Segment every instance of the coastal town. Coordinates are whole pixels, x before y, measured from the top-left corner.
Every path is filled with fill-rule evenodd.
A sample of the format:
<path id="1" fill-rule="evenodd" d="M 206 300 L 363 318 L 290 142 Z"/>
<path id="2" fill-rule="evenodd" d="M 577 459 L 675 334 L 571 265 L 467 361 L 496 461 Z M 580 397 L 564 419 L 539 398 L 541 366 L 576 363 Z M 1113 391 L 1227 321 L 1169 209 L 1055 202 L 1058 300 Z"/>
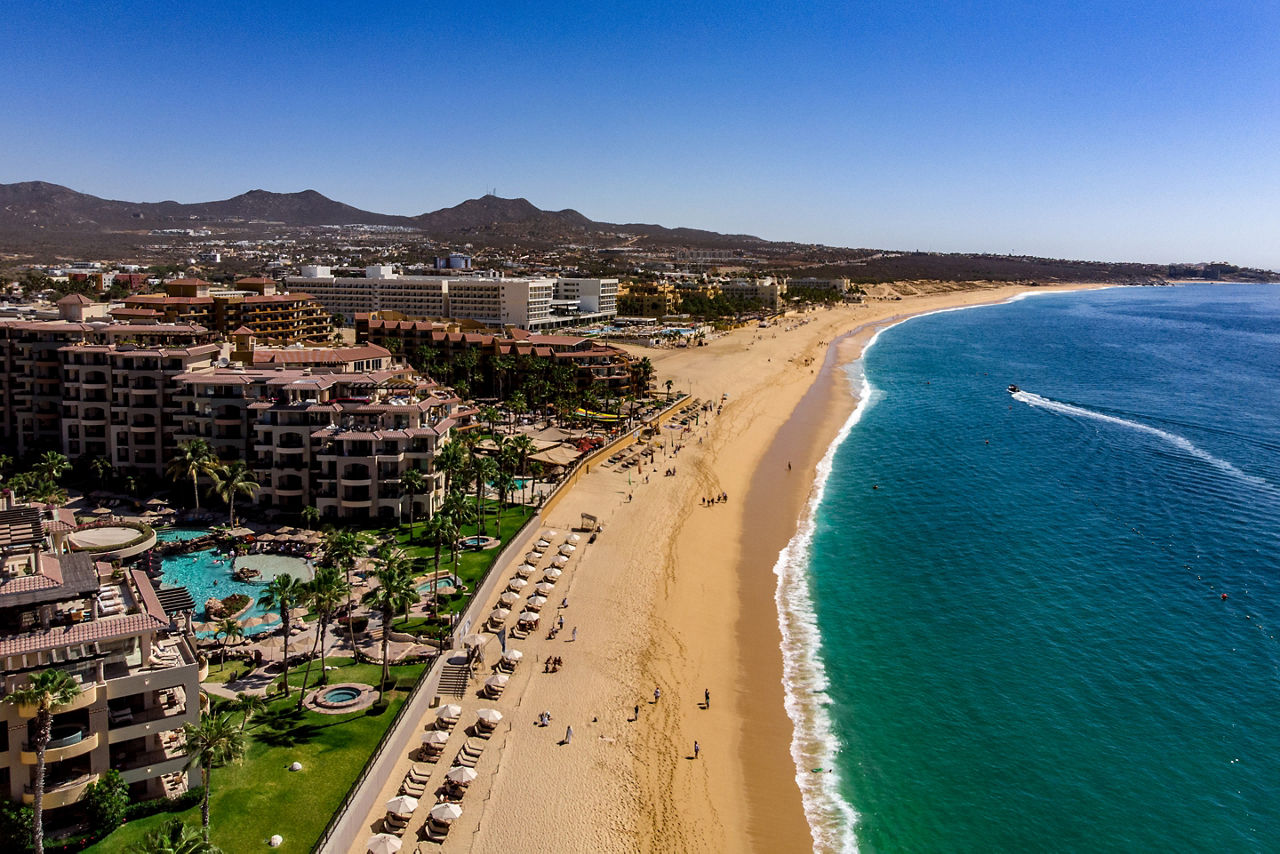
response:
<path id="1" fill-rule="evenodd" d="M 615 708 L 588 717 L 545 692 L 581 679 L 605 634 L 589 575 L 609 572 L 594 556 L 616 553 L 653 497 L 704 481 L 701 447 L 741 386 L 694 379 L 723 340 L 761 349 L 860 297 L 846 281 L 699 274 L 669 285 L 567 275 L 510 276 L 472 268 L 470 257 L 453 252 L 428 273 L 381 264 L 344 272 L 316 264 L 229 277 L 194 265 L 168 274 L 104 262 L 24 269 L 0 306 L 0 421 L 8 452 L 0 457 L 5 563 L 0 588 L 0 652 L 5 678 L 4 821 L 10 838 L 49 850 L 139 851 L 190 834 L 232 852 L 267 847 L 303 851 L 473 850 L 481 829 L 501 826 L 493 815 L 481 823 L 502 753 L 518 761 L 527 718 L 566 748 L 617 743 Z M 683 295 L 731 308 L 698 316 L 674 311 Z M 779 363 L 812 374 L 814 358 L 779 355 Z M 732 501 L 725 489 L 698 496 L 702 508 Z M 653 716 L 636 701 L 626 723 Z M 249 797 L 253 816 L 230 812 Z"/>

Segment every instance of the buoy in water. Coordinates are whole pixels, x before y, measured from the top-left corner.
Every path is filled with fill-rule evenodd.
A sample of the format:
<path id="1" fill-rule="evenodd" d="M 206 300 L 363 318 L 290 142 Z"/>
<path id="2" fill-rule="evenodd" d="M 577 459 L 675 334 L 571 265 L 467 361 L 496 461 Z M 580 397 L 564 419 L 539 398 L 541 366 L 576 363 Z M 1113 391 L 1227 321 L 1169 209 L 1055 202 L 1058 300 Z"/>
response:
<path id="1" fill-rule="evenodd" d="M 1228 598 L 1228 594 L 1222 592 L 1221 596 L 1221 600 L 1227 600 Z"/>

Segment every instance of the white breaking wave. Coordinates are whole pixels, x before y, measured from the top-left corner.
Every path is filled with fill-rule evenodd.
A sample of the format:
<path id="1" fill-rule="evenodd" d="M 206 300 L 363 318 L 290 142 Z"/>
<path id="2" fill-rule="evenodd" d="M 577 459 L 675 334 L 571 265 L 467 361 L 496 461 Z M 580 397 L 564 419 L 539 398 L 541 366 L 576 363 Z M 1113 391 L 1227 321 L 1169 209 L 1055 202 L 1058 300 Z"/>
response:
<path id="1" fill-rule="evenodd" d="M 1212 466 L 1225 474 L 1247 483 L 1270 491 L 1275 488 L 1266 480 L 1242 471 L 1229 462 L 1202 449 L 1185 437 L 1142 423 L 1099 412 L 1082 407 L 1057 401 L 1026 391 L 1019 391 L 1012 394 L 1013 398 L 1031 406 L 1070 415 L 1097 420 L 1156 436 L 1177 449 Z"/>
<path id="2" fill-rule="evenodd" d="M 821 639 L 809 587 L 808 566 L 817 510 L 821 505 L 836 451 L 871 404 L 872 388 L 863 374 L 858 404 L 818 464 L 816 481 L 806 515 L 793 538 L 781 552 L 773 570 L 778 579 L 775 596 L 782 638 L 784 703 L 793 724 L 791 752 L 815 851 L 851 853 L 858 851 L 854 829 L 859 815 L 840 795 L 840 773 L 833 768 L 838 751 L 824 695 L 829 685 L 820 653 Z"/>

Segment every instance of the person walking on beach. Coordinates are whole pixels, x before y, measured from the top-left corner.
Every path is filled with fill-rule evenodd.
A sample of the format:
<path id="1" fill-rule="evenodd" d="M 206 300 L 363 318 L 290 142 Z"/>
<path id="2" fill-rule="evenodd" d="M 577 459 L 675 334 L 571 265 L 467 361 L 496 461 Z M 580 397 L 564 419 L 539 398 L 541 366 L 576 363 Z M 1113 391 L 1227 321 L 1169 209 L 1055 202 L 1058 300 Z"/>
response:
<path id="1" fill-rule="evenodd" d="M 573 736 L 573 730 L 570 724 L 566 729 L 566 735 L 564 741 L 565 744 L 570 744 Z"/>
<path id="2" fill-rule="evenodd" d="M 577 628 L 575 625 L 572 630 L 571 637 L 571 641 L 576 642 L 577 632 Z"/>
<path id="3" fill-rule="evenodd" d="M 640 708 L 639 704 L 636 704 L 634 708 L 634 713 L 633 720 L 638 722 L 638 719 Z"/>
<path id="4" fill-rule="evenodd" d="M 693 749 L 694 759 L 698 759 L 700 752 L 700 746 L 697 740 L 694 741 Z"/>
<path id="5" fill-rule="evenodd" d="M 704 690 L 704 708 L 709 710 L 710 704 L 710 696 L 709 687 Z"/>
<path id="6" fill-rule="evenodd" d="M 654 695 L 654 702 L 655 704 L 659 701 L 661 694 L 660 688 L 655 686 Z"/>

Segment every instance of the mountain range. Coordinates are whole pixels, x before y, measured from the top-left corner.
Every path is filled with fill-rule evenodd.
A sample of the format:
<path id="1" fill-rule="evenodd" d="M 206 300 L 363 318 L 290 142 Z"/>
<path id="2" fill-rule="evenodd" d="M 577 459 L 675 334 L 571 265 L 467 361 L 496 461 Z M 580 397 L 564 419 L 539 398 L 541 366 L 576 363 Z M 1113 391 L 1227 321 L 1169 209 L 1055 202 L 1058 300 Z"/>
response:
<path id="1" fill-rule="evenodd" d="M 135 202 L 104 199 L 43 181 L 0 184 L 0 239 L 7 249 L 20 250 L 26 245 L 110 235 L 142 235 L 154 229 L 211 227 L 244 229 L 255 224 L 291 227 L 354 225 L 395 226 L 419 231 L 429 238 L 445 240 L 461 238 L 513 242 L 556 243 L 628 234 L 654 244 L 708 247 L 740 247 L 766 242 L 751 235 L 725 235 L 710 231 L 636 223 L 620 224 L 593 221 L 576 210 L 546 211 L 521 198 L 509 199 L 491 195 L 416 216 L 399 216 L 362 210 L 329 198 L 312 189 L 288 194 L 256 189 L 225 200 L 190 204 L 173 201 Z"/>

